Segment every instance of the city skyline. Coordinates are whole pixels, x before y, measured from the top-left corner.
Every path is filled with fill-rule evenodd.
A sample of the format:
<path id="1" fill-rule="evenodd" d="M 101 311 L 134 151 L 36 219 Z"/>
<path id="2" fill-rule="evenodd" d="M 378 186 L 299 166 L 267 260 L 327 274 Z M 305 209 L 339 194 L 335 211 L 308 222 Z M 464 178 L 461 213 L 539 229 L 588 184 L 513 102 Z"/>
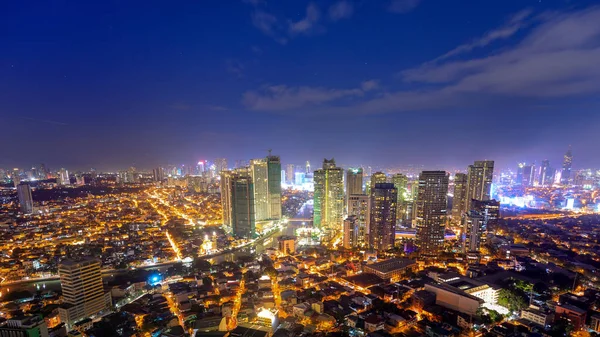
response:
<path id="1" fill-rule="evenodd" d="M 0 122 L 9 126 L 0 136 L 1 143 L 8 144 L 0 161 L 0 167 L 20 167 L 40 162 L 73 170 L 94 167 L 104 171 L 132 166 L 150 168 L 166 163 L 189 163 L 191 158 L 259 159 L 269 147 L 283 157 L 316 162 L 333 155 L 339 163 L 408 164 L 461 167 L 474 159 L 492 159 L 502 168 L 518 162 L 548 159 L 557 164 L 569 144 L 573 146 L 576 168 L 600 167 L 598 151 L 592 140 L 600 122 L 596 95 L 600 78 L 595 61 L 600 11 L 591 0 L 574 4 L 561 1 L 513 1 L 473 2 L 461 9 L 448 2 L 413 1 L 401 11 L 384 0 L 369 2 L 295 2 L 231 1 L 218 6 L 189 2 L 177 6 L 156 2 L 142 6 L 130 4 L 106 4 L 101 11 L 92 4 L 39 6 L 12 2 L 0 16 L 8 27 L 0 41 L 5 47 L 5 57 L 0 65 L 0 85 L 3 89 Z M 422 135 L 435 134 L 445 138 L 447 146 L 440 146 Z M 566 27 L 573 27 L 581 38 L 572 40 Z M 343 140 L 323 144 L 323 136 Z M 356 137 L 357 127 L 370 137 Z M 144 38 L 145 34 L 164 37 L 156 40 Z M 128 13 L 139 13 L 133 21 Z"/>

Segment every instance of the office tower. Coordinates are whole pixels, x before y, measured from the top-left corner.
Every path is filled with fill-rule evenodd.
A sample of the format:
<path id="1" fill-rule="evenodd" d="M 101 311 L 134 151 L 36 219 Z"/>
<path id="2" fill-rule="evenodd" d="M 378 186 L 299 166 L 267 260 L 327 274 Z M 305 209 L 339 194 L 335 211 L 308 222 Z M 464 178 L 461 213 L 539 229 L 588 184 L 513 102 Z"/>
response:
<path id="1" fill-rule="evenodd" d="M 64 169 L 66 168 L 62 168 L 58 171 L 57 182 L 58 184 L 64 186 L 70 185 L 70 179 L 68 170 Z"/>
<path id="2" fill-rule="evenodd" d="M 460 220 L 464 212 L 466 212 L 467 185 L 468 179 L 468 175 L 463 173 L 456 173 L 454 180 L 453 206 L 452 211 L 452 218 L 456 220 Z"/>
<path id="3" fill-rule="evenodd" d="M 1 323 L 0 324 L 0 337 L 49 337 L 48 327 L 45 321 L 39 314 L 35 316 L 15 316 Z"/>
<path id="4" fill-rule="evenodd" d="M 286 178 L 284 181 L 289 184 L 292 184 L 294 181 L 295 175 L 294 177 L 295 171 L 295 166 L 292 164 L 288 164 L 286 165 L 285 178 Z"/>
<path id="5" fill-rule="evenodd" d="M 228 170 L 228 166 L 227 159 L 225 158 L 218 158 L 216 159 L 215 160 L 215 169 L 217 174 L 219 174 L 223 171 L 224 171 Z"/>
<path id="6" fill-rule="evenodd" d="M 67 330 L 71 330 L 73 324 L 81 320 L 97 314 L 102 311 L 108 308 L 111 302 L 110 293 L 105 294 L 103 287 L 101 267 L 101 262 L 96 259 L 86 259 L 79 261 L 74 261 L 70 260 L 64 261 L 59 265 L 59 272 L 63 296 L 63 304 L 58 308 L 60 320 L 66 324 Z"/>
<path id="7" fill-rule="evenodd" d="M 40 174 L 40 179 L 47 179 L 48 177 L 48 171 L 44 163 L 40 164 L 40 170 L 39 168 Z"/>
<path id="8" fill-rule="evenodd" d="M 363 172 L 362 168 L 349 168 L 346 173 L 346 193 L 348 196 L 356 194 L 362 194 L 363 192 L 362 183 L 363 185 Z"/>
<path id="9" fill-rule="evenodd" d="M 545 159 L 547 160 L 543 160 L 540 169 L 538 177 L 538 185 L 543 186 L 548 186 L 552 185 L 553 176 L 551 166 L 550 168 L 549 160 Z"/>
<path id="10" fill-rule="evenodd" d="M 305 173 L 308 174 L 312 173 L 309 161 L 306 161 L 306 169 Z"/>
<path id="11" fill-rule="evenodd" d="M 357 227 L 354 233 L 356 237 L 356 246 L 363 247 L 367 247 L 369 240 L 368 238 L 370 226 L 370 221 L 371 201 L 370 197 L 364 194 L 348 195 L 347 210 L 348 217 L 355 217 L 355 223 Z"/>
<path id="12" fill-rule="evenodd" d="M 470 210 L 471 200 L 489 200 L 491 197 L 491 189 L 493 177 L 494 161 L 475 161 L 473 165 L 469 165 L 467 176 L 466 211 Z"/>
<path id="13" fill-rule="evenodd" d="M 568 184 L 571 176 L 572 162 L 572 152 L 571 147 L 570 145 L 567 151 L 564 156 L 562 169 L 561 178 L 561 184 L 566 185 Z"/>
<path id="14" fill-rule="evenodd" d="M 515 181 L 517 185 L 522 185 L 523 183 L 523 170 L 526 164 L 524 163 L 518 163 L 517 172 Z"/>
<path id="15" fill-rule="evenodd" d="M 525 187 L 529 187 L 533 185 L 533 173 L 534 169 L 532 165 L 526 165 L 522 166 L 522 178 L 521 185 Z"/>
<path id="16" fill-rule="evenodd" d="M 162 167 L 158 167 L 154 169 L 153 170 L 153 180 L 157 182 L 163 181 L 165 178 L 164 170 Z"/>
<path id="17" fill-rule="evenodd" d="M 324 234 L 325 240 L 331 239 L 341 231 L 342 227 L 344 208 L 344 198 L 343 169 L 336 166 L 334 158 L 330 160 L 324 159 L 322 168 L 314 172 L 314 225 L 322 230 Z"/>
<path id="18" fill-rule="evenodd" d="M 295 176 L 293 183 L 294 184 L 299 186 L 303 184 L 305 179 L 305 173 L 303 172 L 297 172 L 296 171 Z"/>
<path id="19" fill-rule="evenodd" d="M 13 184 L 15 188 L 19 185 L 21 181 L 20 176 L 20 171 L 18 168 L 14 168 L 11 175 L 11 178 L 13 182 Z"/>
<path id="20" fill-rule="evenodd" d="M 366 187 L 366 194 L 369 195 L 371 194 L 371 189 L 376 185 L 374 184 L 385 183 L 387 182 L 387 178 L 385 174 L 381 172 L 375 172 L 374 174 L 370 176 L 370 180 Z"/>
<path id="21" fill-rule="evenodd" d="M 350 215 L 344 220 L 343 227 L 343 239 L 342 243 L 344 248 L 349 249 L 358 248 L 358 227 L 359 227 L 357 219 L 355 215 Z"/>
<path id="22" fill-rule="evenodd" d="M 371 177 L 372 175 L 372 168 L 371 166 L 367 166 L 366 170 L 365 171 L 367 177 Z"/>
<path id="23" fill-rule="evenodd" d="M 393 183 L 376 183 L 372 188 L 370 197 L 371 201 L 370 224 L 369 240 L 371 248 L 377 250 L 387 250 L 394 247 L 397 204 L 397 190 Z"/>
<path id="24" fill-rule="evenodd" d="M 280 178 L 282 182 L 286 182 L 287 183 L 286 171 L 285 170 L 281 170 L 281 176 Z"/>
<path id="25" fill-rule="evenodd" d="M 25 183 L 22 183 L 17 186 L 17 193 L 20 206 L 20 211 L 25 214 L 31 214 L 33 211 L 33 206 L 32 191 L 30 185 Z"/>
<path id="26" fill-rule="evenodd" d="M 278 156 L 270 156 L 260 159 L 255 159 L 251 161 L 250 170 L 252 176 L 254 187 L 255 217 L 256 221 L 273 220 L 279 220 L 281 217 L 281 164 Z"/>
<path id="27" fill-rule="evenodd" d="M 226 231 L 231 232 L 232 224 L 232 203 L 231 198 L 232 180 L 235 174 L 234 171 L 222 171 L 220 175 L 220 182 L 219 186 L 221 199 L 222 211 L 222 215 L 223 225 L 228 228 Z"/>
<path id="28" fill-rule="evenodd" d="M 422 255 L 435 257 L 438 256 L 443 247 L 444 241 L 447 210 L 448 176 L 445 171 L 422 171 L 419 176 L 419 180 L 417 198 L 415 204 L 415 217 L 417 229 L 416 236 L 416 242 Z"/>
<path id="29" fill-rule="evenodd" d="M 256 236 L 255 219 L 255 194 L 253 188 L 253 179 L 248 176 L 240 175 L 233 178 L 231 182 L 231 225 L 233 235 L 240 238 L 253 238 Z"/>
<path id="30" fill-rule="evenodd" d="M 407 209 L 407 204 L 406 202 L 408 198 L 408 193 L 407 189 L 408 183 L 408 176 L 399 173 L 392 176 L 392 182 L 396 188 L 398 197 L 397 202 L 397 206 L 396 219 L 399 221 L 404 220 Z"/>
<path id="31" fill-rule="evenodd" d="M 494 200 L 480 201 L 474 199 L 471 210 L 463 217 L 463 253 L 479 253 L 482 245 L 485 243 L 487 237 L 488 229 L 496 225 L 499 218 L 499 213 L 500 205 L 498 201 Z"/>

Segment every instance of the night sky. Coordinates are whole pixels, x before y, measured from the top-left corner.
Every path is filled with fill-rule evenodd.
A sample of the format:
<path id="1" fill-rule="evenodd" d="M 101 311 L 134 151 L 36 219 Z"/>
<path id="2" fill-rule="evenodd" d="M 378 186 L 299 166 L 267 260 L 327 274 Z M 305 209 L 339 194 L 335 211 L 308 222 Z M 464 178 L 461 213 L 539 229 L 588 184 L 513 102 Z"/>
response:
<path id="1" fill-rule="evenodd" d="M 51 167 L 110 170 L 129 167 L 149 168 L 163 164 L 187 164 L 199 160 L 226 156 L 232 165 L 236 160 L 265 156 L 268 148 L 282 157 L 282 163 L 302 163 L 309 158 L 315 168 L 324 157 L 335 157 L 338 163 L 383 165 L 400 164 L 446 165 L 459 168 L 477 159 L 494 159 L 501 166 L 516 166 L 517 161 L 539 162 L 547 157 L 556 168 L 570 143 L 576 168 L 600 167 L 600 7 L 593 7 L 597 1 L 537 0 L 421 0 L 306 1 L 302 0 L 88 1 L 4 1 L 0 13 L 0 167 L 25 167 L 41 163 Z"/>

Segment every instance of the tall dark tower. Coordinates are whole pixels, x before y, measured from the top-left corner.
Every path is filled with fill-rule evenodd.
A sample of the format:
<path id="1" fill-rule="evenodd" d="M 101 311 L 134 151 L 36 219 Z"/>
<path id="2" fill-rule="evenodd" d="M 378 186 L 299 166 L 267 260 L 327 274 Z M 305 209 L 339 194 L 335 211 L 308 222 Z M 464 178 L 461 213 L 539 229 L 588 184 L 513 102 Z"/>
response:
<path id="1" fill-rule="evenodd" d="M 422 255 L 433 257 L 437 257 L 443 248 L 445 232 L 445 228 L 447 212 L 447 198 L 449 178 L 445 171 L 422 171 L 419 176 L 419 181 L 417 199 L 415 204 L 417 233 L 416 231 L 416 242 Z"/>
<path id="2" fill-rule="evenodd" d="M 562 169 L 561 178 L 561 184 L 566 185 L 569 183 L 571 173 L 572 165 L 572 152 L 571 147 L 570 145 L 567 151 L 564 156 Z"/>
<path id="3" fill-rule="evenodd" d="M 387 250 L 394 247 L 397 203 L 397 189 L 393 183 L 376 183 L 371 191 L 370 233 L 369 238 L 371 248 L 378 250 Z"/>

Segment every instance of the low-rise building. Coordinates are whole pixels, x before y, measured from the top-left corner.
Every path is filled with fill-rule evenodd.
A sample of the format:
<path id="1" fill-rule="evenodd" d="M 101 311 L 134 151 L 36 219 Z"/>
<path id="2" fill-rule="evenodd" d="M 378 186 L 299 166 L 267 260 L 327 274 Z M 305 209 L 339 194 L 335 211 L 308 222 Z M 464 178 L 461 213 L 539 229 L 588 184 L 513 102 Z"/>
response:
<path id="1" fill-rule="evenodd" d="M 394 258 L 363 266 L 363 272 L 368 273 L 374 274 L 381 278 L 385 280 L 398 281 L 404 274 L 407 270 L 412 268 L 416 265 L 415 260 L 404 258 Z"/>

